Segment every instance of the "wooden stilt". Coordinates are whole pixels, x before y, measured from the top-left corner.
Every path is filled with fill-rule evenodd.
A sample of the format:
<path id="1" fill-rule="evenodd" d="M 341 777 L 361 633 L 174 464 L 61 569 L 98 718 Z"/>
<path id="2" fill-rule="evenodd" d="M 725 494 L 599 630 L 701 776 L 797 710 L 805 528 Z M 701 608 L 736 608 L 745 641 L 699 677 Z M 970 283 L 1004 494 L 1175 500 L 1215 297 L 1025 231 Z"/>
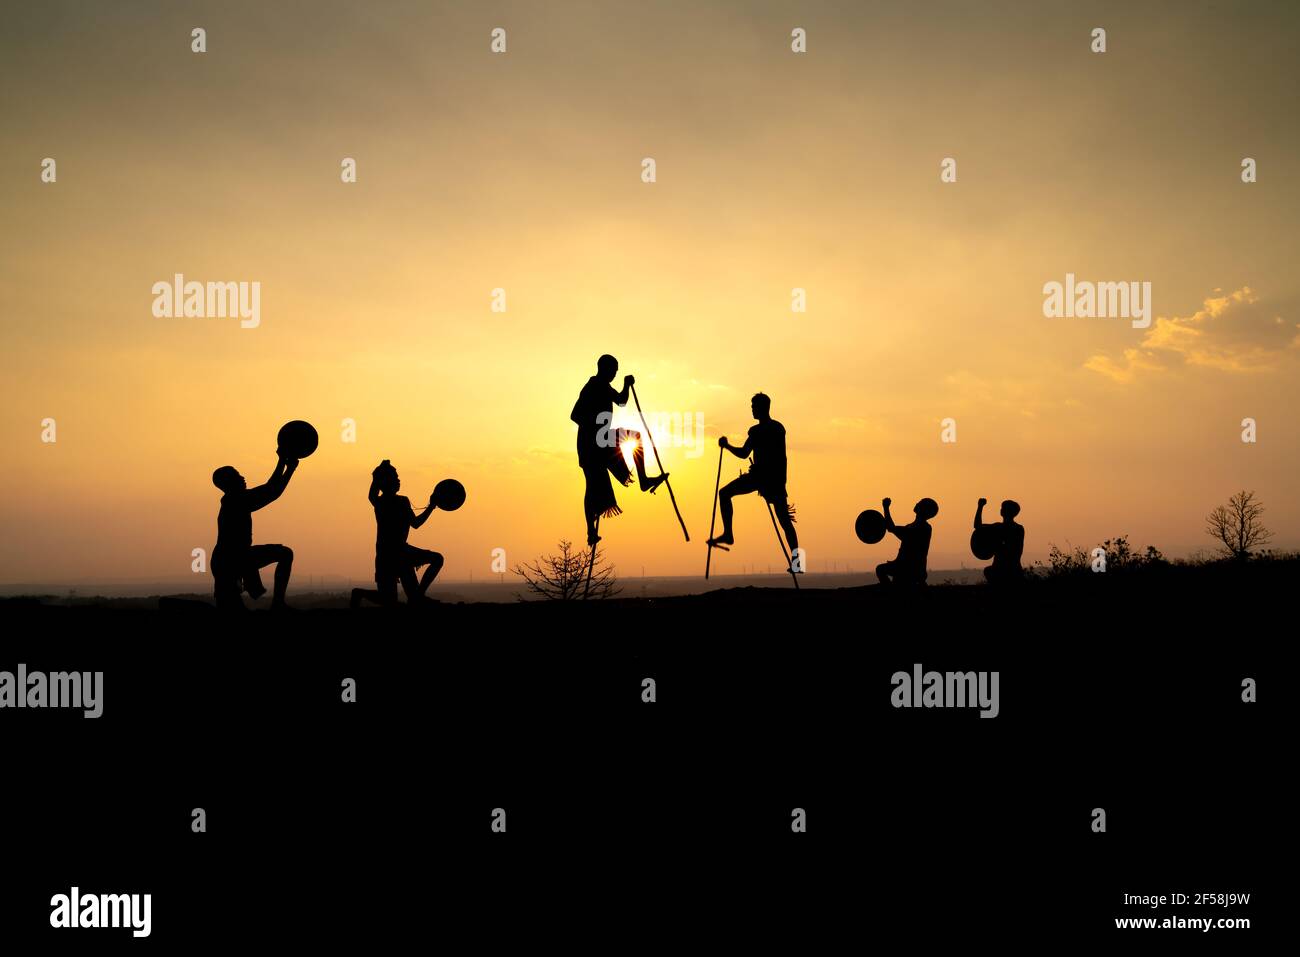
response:
<path id="1" fill-rule="evenodd" d="M 598 543 L 589 546 L 591 550 L 588 573 L 586 579 L 586 584 L 583 597 L 585 601 L 588 597 L 592 575 L 594 567 L 594 561 Z M 597 538 L 599 533 L 600 516 L 598 515 L 596 521 L 595 527 Z"/>
<path id="2" fill-rule="evenodd" d="M 644 433 L 650 444 L 661 475 L 663 472 L 662 463 L 658 455 L 653 438 L 641 408 L 634 384 L 631 391 L 637 410 L 642 422 Z M 663 484 L 667 487 L 673 507 L 687 542 L 691 541 L 681 514 L 676 503 L 670 482 L 666 477 Z"/>
<path id="3" fill-rule="evenodd" d="M 720 477 L 724 448 L 720 447 L 717 475 L 715 482 L 715 492 L 708 544 L 708 553 L 706 559 L 706 580 L 709 578 L 714 535 L 716 523 L 717 504 L 720 485 Z"/>
<path id="4" fill-rule="evenodd" d="M 785 543 L 775 515 L 775 509 L 773 505 L 765 499 L 778 541 L 787 564 L 787 568 L 792 576 L 796 590 L 800 588 L 797 575 L 792 568 L 790 556 L 786 549 Z"/>

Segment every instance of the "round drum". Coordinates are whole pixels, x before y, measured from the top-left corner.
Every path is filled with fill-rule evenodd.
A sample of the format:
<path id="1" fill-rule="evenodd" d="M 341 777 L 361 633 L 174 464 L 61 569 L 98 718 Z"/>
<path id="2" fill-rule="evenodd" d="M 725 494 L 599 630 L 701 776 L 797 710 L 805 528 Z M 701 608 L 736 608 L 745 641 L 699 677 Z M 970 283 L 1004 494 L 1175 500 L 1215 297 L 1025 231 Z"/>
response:
<path id="1" fill-rule="evenodd" d="M 296 420 L 287 423 L 280 429 L 277 438 L 278 445 L 277 453 L 287 458 L 300 459 L 310 456 L 318 447 L 318 434 L 315 428 L 306 421 Z"/>
<path id="2" fill-rule="evenodd" d="M 444 479 L 437 484 L 433 492 L 432 499 L 437 508 L 446 511 L 453 511 L 459 509 L 466 499 L 466 490 L 460 482 L 454 479 Z"/>
<path id="3" fill-rule="evenodd" d="M 876 544 L 883 539 L 886 529 L 884 515 L 873 508 L 860 513 L 855 522 L 855 531 L 859 539 L 866 544 Z"/>

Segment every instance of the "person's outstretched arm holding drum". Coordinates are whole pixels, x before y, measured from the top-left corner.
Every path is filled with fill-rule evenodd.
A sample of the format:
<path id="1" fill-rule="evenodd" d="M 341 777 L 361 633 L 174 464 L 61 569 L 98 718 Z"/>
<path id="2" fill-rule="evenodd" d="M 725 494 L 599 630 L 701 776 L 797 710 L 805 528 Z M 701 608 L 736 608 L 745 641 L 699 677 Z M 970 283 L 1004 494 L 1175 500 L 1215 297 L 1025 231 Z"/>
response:
<path id="1" fill-rule="evenodd" d="M 431 492 L 428 504 L 422 512 L 416 514 L 412 505 L 411 529 L 418 529 L 427 521 L 432 512 L 436 508 L 435 493 Z"/>
<path id="2" fill-rule="evenodd" d="M 280 455 L 275 469 L 266 483 L 247 491 L 245 500 L 250 512 L 259 510 L 277 499 L 283 494 L 299 463 L 298 459 Z"/>

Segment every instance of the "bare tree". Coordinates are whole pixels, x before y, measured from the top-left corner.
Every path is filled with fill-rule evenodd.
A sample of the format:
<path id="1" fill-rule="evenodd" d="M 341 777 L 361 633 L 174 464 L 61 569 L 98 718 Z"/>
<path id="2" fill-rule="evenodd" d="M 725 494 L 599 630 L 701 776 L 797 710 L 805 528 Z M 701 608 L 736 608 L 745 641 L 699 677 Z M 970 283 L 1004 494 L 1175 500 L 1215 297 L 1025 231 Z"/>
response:
<path id="1" fill-rule="evenodd" d="M 1252 551 L 1268 543 L 1273 535 L 1263 524 L 1261 518 L 1264 507 L 1255 498 L 1255 493 L 1242 490 L 1231 497 L 1227 504 L 1216 507 L 1206 518 L 1206 532 L 1220 543 L 1220 552 L 1240 560 L 1248 559 Z"/>
<path id="2" fill-rule="evenodd" d="M 540 557 L 532 562 L 515 566 L 511 572 L 522 577 L 529 592 L 543 599 L 565 601 L 587 598 L 604 599 L 612 597 L 619 592 L 613 566 L 604 561 L 597 549 L 591 570 L 590 589 L 587 585 L 589 565 L 592 561 L 592 552 L 588 550 L 576 551 L 570 541 L 562 540 L 558 543 L 559 553 Z"/>

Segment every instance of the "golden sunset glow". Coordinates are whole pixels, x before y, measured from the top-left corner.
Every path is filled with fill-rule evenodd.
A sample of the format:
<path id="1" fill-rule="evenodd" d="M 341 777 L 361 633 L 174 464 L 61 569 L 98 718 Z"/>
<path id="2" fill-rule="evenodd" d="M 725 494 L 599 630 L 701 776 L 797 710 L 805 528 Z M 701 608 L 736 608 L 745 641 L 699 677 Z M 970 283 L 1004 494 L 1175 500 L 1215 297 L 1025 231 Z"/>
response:
<path id="1" fill-rule="evenodd" d="M 854 516 L 890 495 L 902 515 L 923 495 L 939 502 L 929 566 L 974 565 L 967 544 L 977 497 L 1021 502 L 1028 564 L 1055 543 L 1087 544 L 1122 533 L 1176 555 L 1209 548 L 1202 517 L 1240 487 L 1258 491 L 1278 548 L 1300 545 L 1298 385 L 1296 61 L 1288 37 L 1262 20 L 1209 10 L 1196 30 L 1133 6 L 1107 7 L 1112 52 L 1089 54 L 1089 16 L 987 20 L 975 3 L 938 4 L 925 19 L 873 5 L 815 5 L 798 15 L 777 4 L 252 5 L 171 6 L 160 14 L 109 3 L 65 25 L 38 4 L 14 9 L 0 43 L 4 296 L 0 583 L 180 578 L 195 547 L 212 548 L 219 497 L 210 472 L 230 463 L 255 485 L 275 468 L 275 431 L 290 418 L 312 421 L 322 440 L 280 500 L 255 516 L 255 540 L 293 546 L 296 575 L 371 576 L 376 528 L 366 496 L 372 468 L 388 457 L 416 505 L 446 476 L 467 486 L 465 507 L 433 516 L 410 540 L 446 554 L 445 579 L 487 578 L 495 547 L 513 564 L 585 534 L 570 408 L 601 353 L 615 354 L 649 417 L 703 418 L 704 434 L 653 435 L 693 540 L 685 544 L 666 494 L 616 488 L 623 514 L 600 527 L 612 563 L 651 574 L 702 575 L 721 434 L 743 443 L 753 393 L 764 391 L 788 433 L 789 490 L 809 568 L 868 569 L 893 552 L 855 539 Z M 1152 283 L 1153 321 L 1043 317 L 1044 285 L 1067 276 Z M 260 321 L 154 316 L 152 287 L 178 274 L 200 282 L 260 282 Z M 761 499 L 736 500 L 736 548 L 712 559 L 715 575 L 781 561 Z M 808 30 L 809 55 L 790 54 L 791 26 Z M 489 53 L 489 30 L 509 29 L 509 53 Z M 188 33 L 201 20 L 209 52 L 191 54 Z M 1259 183 L 1240 182 L 1242 156 L 1259 160 Z M 957 159 L 957 182 L 939 182 L 944 157 Z M 1240 441 L 1244 418 L 1258 421 L 1258 443 Z M 57 159 L 57 183 L 40 181 L 44 157 Z M 614 423 L 642 431 L 631 402 Z M 356 159 L 357 183 L 340 182 L 343 158 Z M 644 157 L 656 159 L 657 182 L 641 182 Z M 793 289 L 806 289 L 807 312 L 791 312 Z M 44 419 L 56 420 L 57 442 L 41 441 Z M 722 481 L 744 467 L 727 454 Z M 940 441 L 949 417 L 958 441 Z"/>

